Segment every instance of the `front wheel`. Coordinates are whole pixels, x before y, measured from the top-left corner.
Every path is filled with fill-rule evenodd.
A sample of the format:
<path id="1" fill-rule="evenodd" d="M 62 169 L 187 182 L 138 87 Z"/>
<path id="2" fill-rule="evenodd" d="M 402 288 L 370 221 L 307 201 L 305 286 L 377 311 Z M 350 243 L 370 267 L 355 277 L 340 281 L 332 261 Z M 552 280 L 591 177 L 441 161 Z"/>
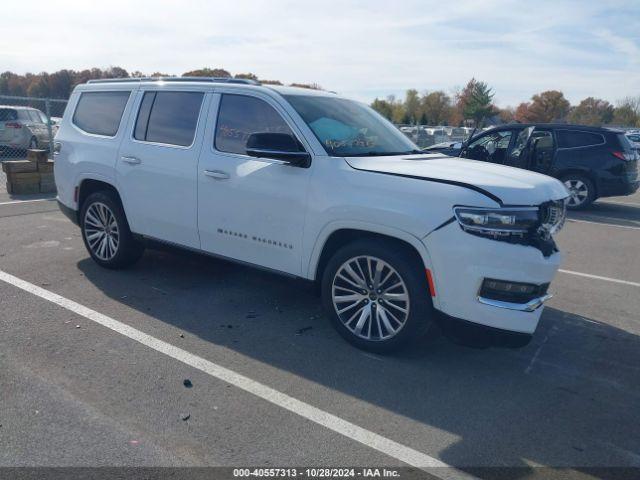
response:
<path id="1" fill-rule="evenodd" d="M 129 227 L 127 220 L 119 200 L 111 191 L 99 191 L 90 195 L 83 204 L 80 217 L 82 234 L 85 245 L 94 261 L 105 268 L 116 269 L 125 268 L 135 263 L 141 256 L 143 252 L 143 246 L 134 239 Z"/>
<path id="2" fill-rule="evenodd" d="M 433 322 L 434 314 L 424 268 L 420 258 L 387 241 L 361 240 L 348 245 L 339 250 L 329 262 L 322 278 L 322 295 L 325 308 L 338 332 L 349 342 L 362 349 L 379 353 L 390 352 L 422 337 Z"/>

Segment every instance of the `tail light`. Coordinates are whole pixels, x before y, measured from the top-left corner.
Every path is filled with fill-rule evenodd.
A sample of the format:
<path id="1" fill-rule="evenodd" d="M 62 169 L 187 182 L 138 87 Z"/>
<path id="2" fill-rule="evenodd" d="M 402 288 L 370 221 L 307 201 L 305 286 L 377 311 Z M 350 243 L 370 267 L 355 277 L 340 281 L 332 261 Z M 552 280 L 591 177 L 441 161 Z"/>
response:
<path id="1" fill-rule="evenodd" d="M 22 127 L 23 126 L 19 123 L 15 122 L 6 122 L 5 124 L 5 128 L 21 129 Z"/>
<path id="2" fill-rule="evenodd" d="M 625 153 L 627 152 L 618 151 L 614 151 L 613 150 L 612 155 L 621 160 L 626 161 L 632 161 L 635 159 L 635 155 L 633 152 Z"/>

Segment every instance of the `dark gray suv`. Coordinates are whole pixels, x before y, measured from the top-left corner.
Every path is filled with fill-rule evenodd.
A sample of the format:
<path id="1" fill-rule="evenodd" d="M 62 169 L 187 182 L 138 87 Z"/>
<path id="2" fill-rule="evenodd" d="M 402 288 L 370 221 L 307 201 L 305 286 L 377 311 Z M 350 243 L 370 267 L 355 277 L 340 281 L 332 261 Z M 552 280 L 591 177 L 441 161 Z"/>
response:
<path id="1" fill-rule="evenodd" d="M 458 149 L 450 149 L 441 153 L 522 168 L 546 174 L 560 179 L 569 190 L 570 196 L 568 205 L 569 209 L 584 209 L 596 199 L 602 197 L 628 195 L 638 190 L 639 185 L 638 166 L 639 156 L 622 131 L 604 128 L 564 124 L 509 124 L 490 129 L 474 137 Z"/>

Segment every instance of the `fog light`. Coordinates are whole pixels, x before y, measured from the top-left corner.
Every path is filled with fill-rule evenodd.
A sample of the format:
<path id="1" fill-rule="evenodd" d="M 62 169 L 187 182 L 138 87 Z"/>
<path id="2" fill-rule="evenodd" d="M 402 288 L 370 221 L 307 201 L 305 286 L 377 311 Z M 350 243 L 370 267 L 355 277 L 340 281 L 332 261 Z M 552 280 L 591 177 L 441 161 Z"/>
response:
<path id="1" fill-rule="evenodd" d="M 540 285 L 485 278 L 482 284 L 479 295 L 485 298 L 515 303 L 526 303 L 535 298 L 545 295 L 549 285 L 548 283 Z"/>

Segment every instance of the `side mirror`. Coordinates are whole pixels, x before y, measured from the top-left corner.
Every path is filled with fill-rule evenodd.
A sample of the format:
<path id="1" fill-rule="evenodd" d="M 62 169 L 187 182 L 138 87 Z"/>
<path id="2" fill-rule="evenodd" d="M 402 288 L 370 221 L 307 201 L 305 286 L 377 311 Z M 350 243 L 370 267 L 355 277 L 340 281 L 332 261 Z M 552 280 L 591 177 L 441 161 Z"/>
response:
<path id="1" fill-rule="evenodd" d="M 246 146 L 246 154 L 253 157 L 274 159 L 283 161 L 290 165 L 305 168 L 309 167 L 311 158 L 310 154 L 303 149 L 295 138 L 289 134 L 277 133 L 254 133 L 249 136 Z"/>

